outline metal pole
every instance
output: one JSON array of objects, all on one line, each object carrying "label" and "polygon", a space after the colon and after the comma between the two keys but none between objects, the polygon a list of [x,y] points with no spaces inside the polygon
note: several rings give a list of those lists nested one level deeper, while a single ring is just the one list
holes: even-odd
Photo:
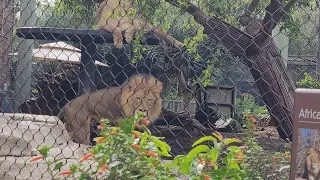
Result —
[{"label": "metal pole", "polygon": [[[30,97],[31,89],[31,85],[32,63],[32,59],[33,55],[32,53],[34,40],[28,39],[21,39],[18,49],[17,69],[16,73],[15,82],[16,82],[15,86],[14,107],[14,111],[17,112],[20,105],[26,101]],[[36,8],[36,0],[20,0],[20,21],[19,25],[22,27],[30,27],[35,26],[36,22],[36,16],[35,12]]]},{"label": "metal pole", "polygon": [[316,65],[316,69],[317,77],[319,77],[320,75],[320,2],[319,0],[317,4],[319,9],[319,14],[318,21],[319,19],[317,31],[318,35],[318,43],[317,56]]}]

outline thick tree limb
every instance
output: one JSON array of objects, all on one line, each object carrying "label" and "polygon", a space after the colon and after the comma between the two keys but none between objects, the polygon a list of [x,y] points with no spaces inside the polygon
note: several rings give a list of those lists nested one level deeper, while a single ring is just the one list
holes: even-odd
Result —
[{"label": "thick tree limb", "polygon": [[[180,6],[177,0],[166,0],[167,2],[184,9],[193,16],[195,20],[204,27],[204,32],[211,38],[222,44],[227,48],[231,50],[234,54],[246,57],[246,62],[258,86],[264,101],[268,108],[270,115],[277,121],[278,125],[277,129],[281,138],[285,139],[289,137],[290,141],[292,137],[292,123],[293,97],[295,86],[287,72],[282,60],[279,50],[271,37],[267,35],[266,31],[271,32],[273,27],[281,20],[282,15],[279,6],[279,2],[272,0],[270,4],[267,8],[268,13],[264,19],[264,21],[255,19],[246,28],[245,33],[230,25],[214,17],[208,18],[204,12],[193,4],[189,3],[189,6],[185,7]],[[263,22],[268,25],[264,27],[262,26]],[[287,8],[290,8],[291,4],[287,4]],[[277,14],[272,14],[273,12]]]}]

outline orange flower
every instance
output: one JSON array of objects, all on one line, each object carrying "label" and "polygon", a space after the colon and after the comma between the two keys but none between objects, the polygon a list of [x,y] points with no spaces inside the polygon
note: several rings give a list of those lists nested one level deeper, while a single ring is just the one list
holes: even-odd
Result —
[{"label": "orange flower", "polygon": [[135,144],[131,144],[130,146],[135,149],[138,150],[140,150],[140,146]]},{"label": "orange flower", "polygon": [[157,157],[159,155],[153,152],[149,151],[145,150],[147,151],[144,151],[146,155],[153,157]]},{"label": "orange flower", "polygon": [[101,130],[104,126],[104,124],[99,124],[101,125],[97,126],[97,129]]},{"label": "orange flower", "polygon": [[82,162],[86,160],[95,154],[91,153],[89,153],[87,154],[80,159],[80,162]]},{"label": "orange flower", "polygon": [[149,126],[150,122],[150,121],[145,118],[141,119],[141,121],[145,126]]},{"label": "orange flower", "polygon": [[211,180],[211,179],[208,175],[204,175],[204,180]]},{"label": "orange flower", "polygon": [[44,158],[45,157],[41,155],[33,158],[32,158],[31,162],[34,162]]},{"label": "orange flower", "polygon": [[133,131],[133,136],[134,134],[135,138],[140,138],[139,134],[135,131]]},{"label": "orange flower", "polygon": [[102,142],[105,138],[106,137],[97,137],[96,139],[96,143],[98,143],[98,144]]},{"label": "orange flower", "polygon": [[117,133],[118,132],[113,132],[115,131],[108,133],[111,135],[116,135]]},{"label": "orange flower", "polygon": [[103,172],[105,171],[106,168],[107,170],[108,166],[109,165],[105,164],[101,167],[101,169],[96,173],[100,175],[104,173]]},{"label": "orange flower", "polygon": [[214,136],[218,138],[219,141],[222,141],[223,140],[223,136],[217,131],[216,130],[213,134]]},{"label": "orange flower", "polygon": [[277,161],[277,157],[275,155],[273,158],[273,161]]},{"label": "orange flower", "polygon": [[69,170],[65,170],[67,171],[63,171],[59,172],[59,175],[71,175],[73,173]]}]

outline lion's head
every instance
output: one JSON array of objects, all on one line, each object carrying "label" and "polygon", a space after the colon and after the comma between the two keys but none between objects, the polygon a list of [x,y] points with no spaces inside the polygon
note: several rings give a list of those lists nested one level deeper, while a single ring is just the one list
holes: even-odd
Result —
[{"label": "lion's head", "polygon": [[138,112],[142,112],[148,120],[152,122],[156,120],[159,116],[161,112],[162,108],[162,99],[160,95],[163,89],[163,83],[154,77],[155,76],[144,74],[137,74],[132,76],[122,84],[122,90],[121,101],[122,111],[125,117],[129,117],[133,115]]}]

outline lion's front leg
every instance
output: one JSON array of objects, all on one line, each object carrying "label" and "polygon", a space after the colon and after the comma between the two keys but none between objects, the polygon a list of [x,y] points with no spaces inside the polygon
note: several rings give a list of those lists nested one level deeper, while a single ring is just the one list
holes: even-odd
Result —
[{"label": "lion's front leg", "polygon": [[77,143],[82,144],[89,145],[90,141],[90,120],[91,120],[90,116],[83,114],[83,116],[77,115],[77,117],[68,122],[68,131],[71,138],[77,141]]}]

